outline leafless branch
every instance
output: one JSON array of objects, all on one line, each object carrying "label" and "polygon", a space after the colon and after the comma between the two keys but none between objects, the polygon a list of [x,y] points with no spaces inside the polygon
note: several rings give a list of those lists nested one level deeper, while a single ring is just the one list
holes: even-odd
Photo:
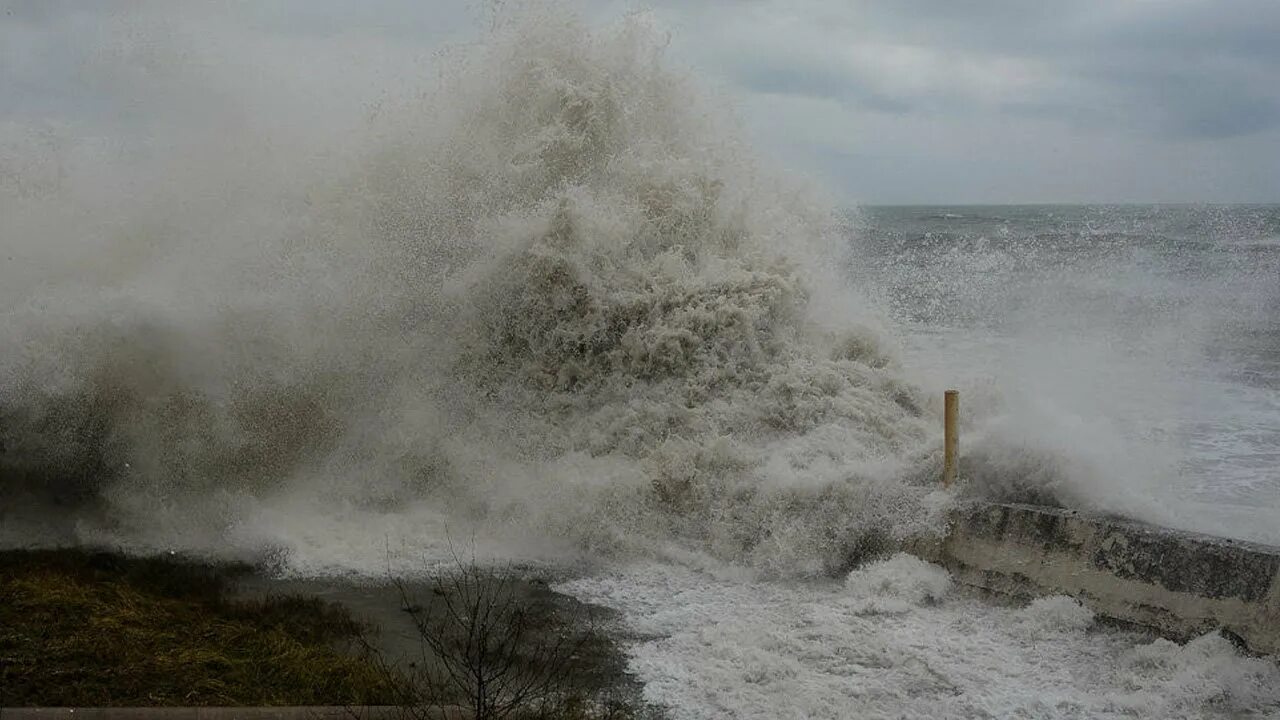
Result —
[{"label": "leafless branch", "polygon": [[[478,565],[473,554],[465,560],[450,543],[451,565],[447,571],[437,574],[425,599],[416,602],[404,580],[392,579],[404,609],[409,613],[422,647],[422,661],[402,693],[404,701],[424,708],[445,698],[459,699],[477,720],[505,720],[518,717],[551,717],[558,714],[555,709],[570,693],[573,662],[591,637],[591,627],[581,628],[580,618],[544,619],[530,610],[520,594],[516,568],[510,565],[494,568]],[[406,713],[413,720],[425,720],[425,711]],[[614,707],[606,717],[620,717]]]}]

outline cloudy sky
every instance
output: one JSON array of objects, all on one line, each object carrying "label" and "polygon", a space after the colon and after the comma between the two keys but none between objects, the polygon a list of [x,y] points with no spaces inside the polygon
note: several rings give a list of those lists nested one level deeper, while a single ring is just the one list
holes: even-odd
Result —
[{"label": "cloudy sky", "polygon": [[[646,6],[672,33],[671,54],[715,91],[730,98],[755,141],[782,164],[823,177],[840,196],[861,203],[1164,202],[1278,202],[1280,196],[1280,3],[1274,0],[989,0],[974,3],[945,0],[714,0],[682,2],[659,0]],[[162,132],[161,124],[224,118],[227,96],[296,97],[293,122],[307,122],[307,99],[396,93],[439,48],[477,38],[485,11],[471,0],[297,0],[196,4],[46,0],[0,0],[0,128],[54,126],[101,134]],[[575,5],[586,15],[607,19],[639,6],[629,0],[585,0]],[[201,81],[163,71],[176,61],[200,69]],[[182,117],[155,112],[157,96]]]}]

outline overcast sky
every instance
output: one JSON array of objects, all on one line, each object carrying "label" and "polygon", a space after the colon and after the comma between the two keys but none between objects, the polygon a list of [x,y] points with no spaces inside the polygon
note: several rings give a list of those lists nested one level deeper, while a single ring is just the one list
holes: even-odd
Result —
[{"label": "overcast sky", "polygon": [[[758,145],[787,166],[825,178],[838,196],[861,203],[1166,202],[1280,202],[1280,0],[992,0],[977,3],[948,0],[718,0],[681,2],[662,0],[647,6],[672,33],[672,57],[732,100]],[[290,92],[328,97],[367,90],[371,76],[384,94],[413,84],[397,74],[442,46],[478,37],[478,4],[464,0],[293,0],[194,5],[160,4],[97,0],[0,0],[0,124],[31,126],[49,123],[102,132],[151,131],[157,122],[139,97],[170,94],[195,117],[217,112],[219,88],[273,77],[264,65],[286,64]],[[167,22],[164,16],[190,15],[211,32],[191,34],[211,83],[197,89],[156,69],[167,61],[147,38],[190,20]],[[606,19],[638,5],[628,0],[577,2],[586,14]],[[264,79],[259,94],[278,92]],[[127,48],[104,60],[107,47]]]}]

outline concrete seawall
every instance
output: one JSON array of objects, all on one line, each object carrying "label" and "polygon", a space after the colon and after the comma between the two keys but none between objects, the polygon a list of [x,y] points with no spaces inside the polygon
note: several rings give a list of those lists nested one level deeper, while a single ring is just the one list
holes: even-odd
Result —
[{"label": "concrete seawall", "polygon": [[946,539],[913,543],[911,550],[948,568],[959,583],[1007,596],[1026,598],[1049,594],[1066,594],[1084,601],[1096,614],[1153,629],[1169,637],[1186,638],[1220,628],[1239,637],[1254,653],[1280,654],[1280,548],[1178,531],[1125,520],[1092,516],[1076,511],[1025,505],[984,504],[957,511]]}]

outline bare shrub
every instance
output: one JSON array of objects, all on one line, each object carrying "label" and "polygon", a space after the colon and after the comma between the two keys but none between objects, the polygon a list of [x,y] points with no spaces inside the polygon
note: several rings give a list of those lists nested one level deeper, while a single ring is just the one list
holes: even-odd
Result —
[{"label": "bare shrub", "polygon": [[590,613],[580,609],[566,611],[531,597],[514,566],[486,567],[461,559],[455,552],[450,569],[434,577],[424,600],[416,599],[403,579],[393,581],[420,641],[420,656],[407,671],[387,669],[387,677],[397,676],[398,702],[404,716],[416,720],[463,717],[485,720],[567,718],[619,719],[631,716],[624,701],[590,692],[591,682],[581,682],[580,674],[591,674],[588,645],[598,639]]}]

